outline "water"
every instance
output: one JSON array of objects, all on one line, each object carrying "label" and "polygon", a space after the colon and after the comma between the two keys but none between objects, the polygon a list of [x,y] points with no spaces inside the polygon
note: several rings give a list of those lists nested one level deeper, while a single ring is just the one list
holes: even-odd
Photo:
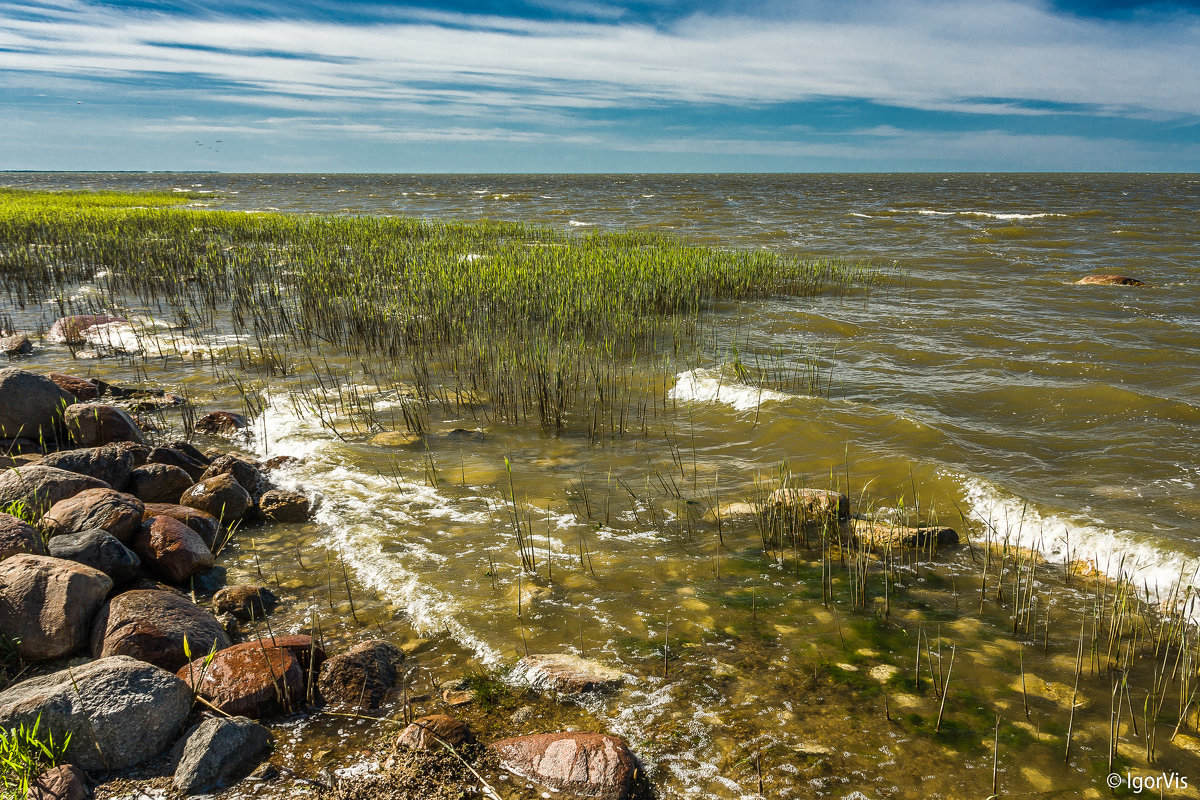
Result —
[{"label": "water", "polygon": [[[209,193],[199,203],[214,208],[524,220],[570,230],[641,227],[670,231],[707,245],[868,260],[901,270],[904,285],[849,298],[775,299],[713,310],[741,333],[740,347],[802,366],[814,360],[830,388],[819,397],[737,385],[719,345],[704,363],[680,370],[673,389],[679,464],[659,436],[604,445],[465,419],[440,419],[440,429],[486,427],[481,443],[433,437],[428,454],[394,451],[334,437],[275,390],[250,445],[262,454],[293,453],[306,458],[287,478],[326,497],[317,525],[271,535],[291,547],[326,548],[380,599],[364,611],[437,637],[442,668],[474,663],[505,669],[524,649],[581,651],[628,669],[632,679],[619,698],[587,709],[607,727],[630,738],[670,796],[752,795],[751,756],[766,751],[775,796],[907,796],[916,789],[953,797],[961,784],[989,790],[991,713],[962,717],[952,758],[938,740],[886,725],[844,727],[843,719],[878,715],[875,695],[831,697],[804,682],[802,664],[823,663],[849,687],[879,659],[911,660],[911,634],[830,617],[806,570],[780,568],[761,556],[753,529],[734,530],[723,552],[688,506],[651,500],[666,474],[697,496],[743,499],[783,461],[812,485],[846,484],[876,507],[918,506],[978,538],[1019,540],[1057,560],[1092,559],[1102,571],[1132,573],[1151,595],[1197,570],[1200,546],[1200,176],[1187,175],[418,176],[9,174],[0,184],[49,188],[184,189]],[[1008,708],[1013,654],[994,637],[1008,622],[985,615],[983,627],[945,619],[961,650],[954,670],[985,687],[988,708]],[[1012,765],[1008,779],[1030,792],[1098,784],[1083,767],[1064,769],[1038,728],[1032,743],[1012,743],[1032,776]],[[537,547],[551,550],[555,576],[516,585],[504,458],[513,463],[515,494],[523,512],[532,514]],[[152,361],[146,372],[217,404],[237,397],[210,373]],[[307,574],[286,551],[270,562],[299,597],[326,592],[326,575]],[[1076,286],[1074,281],[1092,272],[1131,275],[1146,287]],[[958,593],[978,568],[961,552],[943,564]],[[1050,645],[1043,661],[1027,653],[1025,664],[1048,675],[1065,668]],[[675,648],[674,680],[660,676],[662,639]],[[1072,663],[1076,633],[1054,630]],[[928,697],[895,701],[928,716]],[[1058,607],[1087,601],[1058,586]],[[942,618],[915,610],[908,623],[934,625]],[[911,590],[917,598],[933,576],[916,573]],[[842,629],[865,639],[845,654]],[[813,740],[831,751],[815,756],[802,749]],[[251,570],[246,552],[230,570]],[[296,624],[313,603],[296,603]],[[426,456],[441,476],[432,486]]]}]

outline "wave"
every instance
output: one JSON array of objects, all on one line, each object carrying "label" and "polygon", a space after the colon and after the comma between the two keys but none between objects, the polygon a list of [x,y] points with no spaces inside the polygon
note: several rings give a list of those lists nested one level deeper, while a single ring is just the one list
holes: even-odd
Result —
[{"label": "wave", "polygon": [[765,402],[779,402],[795,399],[792,395],[728,380],[719,369],[696,368],[676,375],[676,383],[668,393],[668,398],[677,401],[728,405],[739,411],[755,410]]},{"label": "wave", "polygon": [[902,209],[888,208],[887,212],[897,214],[916,214],[926,216],[965,216],[1005,220],[1021,220],[1054,217],[1068,217],[1065,213],[1049,212],[1021,213],[1017,212],[992,212],[973,210],[942,211],[930,209]]}]

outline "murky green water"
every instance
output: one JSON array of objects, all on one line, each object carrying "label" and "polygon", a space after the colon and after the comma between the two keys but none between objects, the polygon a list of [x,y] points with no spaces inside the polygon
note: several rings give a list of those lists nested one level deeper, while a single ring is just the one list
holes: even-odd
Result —
[{"label": "murky green water", "polygon": [[[897,262],[904,285],[851,298],[785,299],[721,307],[703,363],[681,365],[666,399],[675,411],[654,430],[604,443],[491,422],[484,402],[473,417],[438,417],[425,449],[398,449],[335,436],[286,394],[306,378],[247,378],[265,406],[247,449],[303,458],[284,479],[324,498],[315,524],[248,531],[224,556],[232,576],[281,583],[291,599],[274,625],[298,630],[316,613],[335,638],[350,639],[373,627],[431,642],[414,660],[414,691],[436,696],[433,684],[480,665],[504,671],[525,651],[580,652],[628,671],[627,687],[585,709],[596,723],[629,739],[667,796],[738,797],[756,793],[760,763],[768,797],[984,797],[992,790],[993,724],[1001,716],[999,788],[1012,796],[1100,796],[1104,789],[1112,692],[1108,673],[1084,666],[1070,762],[1064,765],[1081,612],[1098,604],[1080,583],[1067,587],[1050,566],[1038,576],[1035,624],[1012,635],[1012,598],[989,588],[980,614],[981,552],[940,553],[934,565],[900,567],[883,613],[884,578],[872,576],[868,608],[854,610],[848,573],[837,564],[833,604],[822,603],[820,550],[766,554],[752,520],[703,518],[710,506],[746,499],[784,463],[807,485],[842,488],[871,509],[904,507],[984,539],[1018,541],[1055,559],[1084,558],[1115,572],[1119,561],[1150,594],[1194,573],[1200,550],[1200,359],[1200,179],[1195,176],[326,176],[4,175],[0,183],[40,187],[181,188],[214,192],[211,207],[524,220],[566,228],[645,226],[672,230],[710,245]],[[224,365],[149,356],[136,361],[148,378],[215,408],[241,404]],[[756,353],[804,372],[814,363],[826,387],[818,396],[752,389],[725,369],[734,330],[744,359]],[[1159,733],[1158,764],[1149,767],[1131,722],[1144,699],[1133,691],[1118,753],[1128,765],[1200,777],[1193,730]],[[118,380],[131,369],[116,359],[72,362],[66,350],[46,349],[35,364]],[[512,496],[537,545],[537,578],[521,574],[513,533]],[[1087,273],[1128,274],[1147,282],[1142,288],[1073,285]],[[294,751],[316,753],[339,725],[307,723]],[[941,732],[932,674],[942,679],[955,652]],[[325,353],[351,384],[364,382],[353,360]],[[369,388],[382,414],[398,407],[393,387]],[[26,320],[57,315],[49,306],[10,312]],[[481,439],[446,436],[455,427],[482,430]],[[357,605],[347,601],[343,562]]]}]

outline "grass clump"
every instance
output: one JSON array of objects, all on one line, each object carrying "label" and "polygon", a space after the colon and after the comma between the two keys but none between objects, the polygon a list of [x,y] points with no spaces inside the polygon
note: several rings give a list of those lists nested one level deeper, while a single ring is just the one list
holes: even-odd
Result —
[{"label": "grass clump", "polygon": [[30,785],[42,772],[55,766],[61,761],[70,741],[69,732],[60,742],[56,742],[51,732],[39,732],[40,716],[30,727],[22,723],[18,728],[0,731],[0,800],[25,800]]}]

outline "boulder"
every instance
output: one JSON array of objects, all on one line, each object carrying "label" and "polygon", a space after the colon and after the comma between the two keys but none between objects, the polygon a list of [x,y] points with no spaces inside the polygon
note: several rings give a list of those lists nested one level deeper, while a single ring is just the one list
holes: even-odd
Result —
[{"label": "boulder", "polygon": [[282,489],[269,489],[260,495],[258,501],[258,512],[264,519],[276,522],[294,523],[307,521],[311,513],[311,504],[308,498],[301,493]]},{"label": "boulder", "polygon": [[188,457],[206,466],[210,463],[212,459],[206,455],[191,443],[183,440],[176,440],[168,443],[166,446],[176,450]]},{"label": "boulder", "polygon": [[20,554],[0,562],[0,635],[16,643],[16,651],[23,658],[31,661],[51,659],[70,654],[86,646],[92,618],[113,585],[112,579],[99,570],[77,563],[47,556]]},{"label": "boulder", "polygon": [[263,462],[262,469],[266,471],[272,471],[300,464],[300,459],[290,455],[278,455],[270,458]]},{"label": "boulder", "polygon": [[[125,592],[112,598],[97,614],[93,625],[91,647],[93,657],[100,658],[116,655],[127,655],[175,671],[190,660],[230,646],[229,638],[220,624],[208,610],[196,605],[185,595],[173,591],[139,590]],[[185,652],[184,641],[186,636],[190,656]]]},{"label": "boulder", "polygon": [[205,479],[186,490],[179,499],[179,504],[204,511],[223,521],[232,521],[242,518],[252,505],[250,496],[231,474],[225,473]]},{"label": "boulder", "polygon": [[460,720],[445,714],[438,714],[417,718],[402,731],[396,742],[398,746],[414,750],[440,751],[444,749],[443,742],[456,750],[463,745],[473,743],[475,738],[468,725]]},{"label": "boulder", "polygon": [[151,451],[147,460],[149,464],[163,464],[178,467],[186,472],[193,482],[200,480],[208,466],[207,461],[198,460],[182,450],[173,446],[158,446]]},{"label": "boulder", "polygon": [[231,718],[208,718],[190,730],[180,742],[180,750],[173,781],[176,789],[186,796],[219,788],[228,780],[249,771],[271,747],[271,736],[265,727],[247,718],[238,716]]},{"label": "boulder", "polygon": [[86,770],[120,770],[136,765],[163,752],[177,737],[192,706],[191,692],[185,683],[170,673],[153,665],[122,656],[95,661],[47,675],[25,679],[0,693],[0,728],[8,729],[24,724],[31,726],[40,718],[40,730],[53,732],[57,742],[69,732],[71,736],[65,755],[66,760]]},{"label": "boulder", "polygon": [[261,472],[255,465],[231,455],[224,455],[213,460],[199,479],[204,480],[226,474],[230,474],[251,498],[259,492],[264,480]]},{"label": "boulder", "polygon": [[515,670],[515,676],[538,691],[550,691],[562,694],[571,694],[616,688],[623,682],[624,676],[620,671],[591,660],[569,654],[532,654],[520,659]]},{"label": "boulder", "polygon": [[228,436],[248,427],[249,423],[246,417],[238,413],[227,411],[216,411],[205,414],[196,421],[195,430],[201,433]]},{"label": "boulder", "polygon": [[130,550],[118,539],[101,528],[56,536],[49,543],[50,554],[56,558],[77,562],[101,571],[110,577],[116,585],[127,583],[140,575],[141,562],[138,556]]},{"label": "boulder", "polygon": [[355,646],[344,653],[329,657],[320,668],[318,687],[325,702],[341,702],[372,709],[382,705],[388,692],[396,685],[404,655],[396,646],[383,640],[371,640]]},{"label": "boulder", "polygon": [[31,342],[27,335],[23,334],[15,334],[10,336],[0,337],[0,353],[2,353],[10,358],[31,354],[34,350]]},{"label": "boulder", "polygon": [[266,587],[245,584],[224,587],[212,597],[212,610],[217,615],[230,614],[243,621],[262,618],[273,611],[278,603],[277,597]]},{"label": "boulder", "polygon": [[77,766],[70,764],[64,764],[45,771],[32,781],[24,800],[90,800],[93,796],[87,774]]},{"label": "boulder", "polygon": [[307,634],[292,634],[290,635],[268,636],[261,639],[265,646],[283,648],[289,650],[299,661],[306,675],[311,669],[319,669],[325,658],[325,651]]},{"label": "boulder", "polygon": [[0,439],[14,439],[20,437],[36,441],[58,441],[57,431],[63,412],[74,400],[73,396],[42,375],[13,367],[0,369]]},{"label": "boulder", "polygon": [[848,534],[858,547],[878,551],[901,548],[929,550],[957,545],[960,541],[957,533],[953,528],[937,526],[908,527],[879,522],[855,519],[850,521],[846,526]]},{"label": "boulder", "polygon": [[511,737],[495,742],[491,746],[505,769],[556,791],[564,791],[576,796],[604,800],[623,800],[632,796],[639,767],[636,759],[621,738],[595,733],[562,732]]},{"label": "boulder", "polygon": [[176,503],[184,492],[190,488],[194,482],[190,475],[181,467],[159,463],[148,463],[133,470],[130,475],[128,486],[129,491],[145,503]]},{"label": "boulder", "polygon": [[85,475],[37,464],[0,471],[0,508],[15,502],[23,502],[37,519],[56,503],[90,489],[111,487],[102,481]]},{"label": "boulder", "polygon": [[1085,285],[1089,284],[1108,285],[1139,286],[1144,286],[1144,282],[1130,277],[1117,275],[1098,275],[1090,275],[1076,281],[1076,285]]},{"label": "boulder", "polygon": [[93,447],[115,442],[128,441],[144,444],[144,438],[134,419],[124,410],[113,405],[93,404],[70,404],[63,413],[64,420],[71,439],[80,447]]},{"label": "boulder", "polygon": [[769,511],[790,518],[799,524],[814,524],[835,523],[839,520],[848,518],[850,513],[849,499],[845,494],[828,490],[797,488],[781,488],[774,491],[769,498],[767,506]]},{"label": "boulder", "polygon": [[55,321],[46,335],[46,339],[51,342],[70,345],[86,344],[85,332],[90,328],[100,325],[107,325],[115,323],[129,323],[125,318],[101,315],[74,315],[61,318]]},{"label": "boulder", "polygon": [[171,503],[146,503],[144,519],[148,519],[155,516],[164,516],[173,518],[186,524],[199,534],[211,549],[215,544],[220,527],[219,522],[215,517],[201,510]]},{"label": "boulder", "polygon": [[147,567],[172,582],[181,585],[193,576],[208,571],[214,564],[213,554],[200,535],[187,525],[171,517],[164,516],[151,518],[141,524],[131,543],[131,548],[142,560]]},{"label": "boulder", "polygon": [[136,467],[137,454],[134,449],[121,443],[115,443],[93,448],[80,448],[47,454],[40,460],[42,465],[90,476],[106,483],[115,490],[124,491],[128,483],[131,471]]},{"label": "boulder", "polygon": [[0,513],[0,562],[12,556],[24,553],[39,555],[46,555],[47,551],[40,532],[35,528],[16,517],[5,513]]},{"label": "boulder", "polygon": [[216,653],[212,659],[198,658],[180,668],[176,674],[196,692],[226,714],[262,718],[281,711],[288,711],[302,704],[305,688],[304,677],[300,662],[288,648],[268,647],[262,639],[226,648]]},{"label": "boulder", "polygon": [[99,398],[100,392],[96,384],[92,381],[59,373],[48,373],[47,377],[65,391],[71,394],[77,403],[88,402]]},{"label": "boulder", "polygon": [[128,543],[142,521],[144,513],[144,504],[134,496],[110,489],[99,488],[86,490],[70,498],[55,503],[40,520],[39,525],[51,539],[57,536],[95,529],[104,530],[123,543]]}]

